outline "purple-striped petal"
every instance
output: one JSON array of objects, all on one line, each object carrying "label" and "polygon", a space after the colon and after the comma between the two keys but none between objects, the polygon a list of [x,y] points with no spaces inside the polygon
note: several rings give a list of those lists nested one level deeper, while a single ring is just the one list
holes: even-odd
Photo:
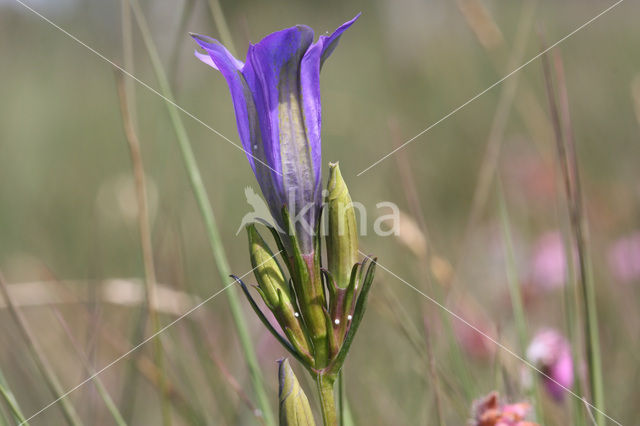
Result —
[{"label": "purple-striped petal", "polygon": [[219,70],[224,76],[229,86],[235,110],[239,133],[253,170],[270,207],[272,214],[282,229],[287,229],[280,211],[286,206],[296,226],[296,234],[303,254],[312,253],[314,248],[314,231],[321,204],[321,112],[319,75],[322,65],[335,48],[342,33],[356,21],[359,15],[341,26],[331,36],[322,36],[313,44],[313,29],[300,25],[270,34],[258,43],[249,47],[246,63],[237,60],[216,40],[194,34],[194,38],[208,55],[196,52],[196,56],[205,63]]},{"label": "purple-striped petal", "polygon": [[[258,122],[258,118],[255,113],[256,108],[253,99],[252,94],[243,77],[241,71],[243,63],[235,58],[229,51],[216,40],[206,36],[191,34],[195,41],[205,50],[209,57],[210,61],[204,60],[201,54],[195,54],[199,59],[217,69],[222,73],[226,80],[230,90],[235,112],[238,129],[241,141],[246,152],[250,154],[252,150],[252,144],[261,139]],[[253,169],[254,167],[254,160],[251,154],[247,156]]]},{"label": "purple-striped petal", "polygon": [[348,21],[343,24],[334,31],[334,33],[329,36],[320,36],[318,43],[322,43],[322,51],[320,67],[324,62],[331,54],[337,46],[339,40],[343,32],[347,30],[361,15],[359,12],[355,17]]},{"label": "purple-striped petal", "polygon": [[313,31],[307,26],[297,26],[271,34],[249,49],[247,62],[255,76],[254,96],[264,101],[264,108],[258,108],[263,131],[271,137],[265,139],[265,152],[271,156],[269,164],[277,164],[282,176],[274,176],[274,181],[280,183],[281,195],[295,223],[302,252],[307,254],[313,250],[313,231],[317,211],[316,200],[316,175],[309,139],[305,127],[300,92],[300,62],[313,40]]},{"label": "purple-striped petal", "polygon": [[[192,38],[207,52],[207,56],[196,51],[196,56],[205,63],[220,71],[225,78],[230,90],[234,106],[239,135],[245,152],[267,202],[269,206],[282,205],[282,201],[277,189],[277,185],[272,181],[273,177],[270,167],[270,160],[264,153],[260,123],[259,113],[263,108],[262,103],[255,103],[252,86],[247,81],[243,74],[243,70],[247,68],[244,63],[237,59],[223,46],[216,40],[209,37],[194,34]],[[272,212],[273,217],[279,218],[280,212],[276,214]],[[278,226],[284,225],[279,221]]]},{"label": "purple-striped petal", "polygon": [[316,196],[320,198],[321,172],[322,165],[321,154],[321,106],[320,83],[320,71],[323,64],[337,46],[340,36],[359,18],[360,13],[352,19],[343,24],[329,36],[320,36],[318,41],[310,46],[302,59],[300,67],[300,77],[305,123],[313,160],[314,169],[316,173]]},{"label": "purple-striped petal", "polygon": [[218,70],[218,68],[213,61],[209,55],[210,54],[201,53],[197,50],[193,52],[197,58],[204,63],[214,68],[214,69]]}]

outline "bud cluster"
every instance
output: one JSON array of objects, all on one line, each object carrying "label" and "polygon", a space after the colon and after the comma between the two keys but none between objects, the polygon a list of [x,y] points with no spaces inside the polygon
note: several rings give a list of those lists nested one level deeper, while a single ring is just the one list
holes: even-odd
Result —
[{"label": "bud cluster", "polygon": [[[244,283],[238,279],[251,305],[264,324],[280,343],[315,376],[321,376],[332,381],[341,368],[364,313],[367,296],[373,280],[376,262],[367,257],[359,262],[357,223],[351,198],[337,163],[329,165],[330,173],[325,209],[328,221],[328,232],[324,240],[326,247],[326,257],[321,251],[321,232],[314,233],[314,249],[309,254],[301,251],[294,228],[286,208],[281,212],[288,226],[288,232],[282,233],[267,225],[279,250],[275,255],[253,224],[247,226],[250,256],[257,284],[255,288],[279,325],[279,331],[266,317]],[[281,254],[285,269],[277,259],[277,254]],[[316,231],[320,228],[321,219],[317,218]],[[323,262],[323,256],[326,260],[326,268]]]}]

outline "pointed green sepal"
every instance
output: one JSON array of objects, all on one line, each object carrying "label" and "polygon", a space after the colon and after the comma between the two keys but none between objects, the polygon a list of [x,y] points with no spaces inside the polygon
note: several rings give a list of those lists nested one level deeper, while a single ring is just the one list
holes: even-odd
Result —
[{"label": "pointed green sepal", "polygon": [[[339,326],[340,322],[340,318],[333,318],[327,309],[323,308],[325,318],[325,322],[327,330],[327,339],[329,344],[329,348],[330,358],[337,354],[339,348],[339,344],[337,340],[336,331],[335,329]],[[333,321],[337,320],[337,324]]]},{"label": "pointed green sepal", "polygon": [[[349,350],[361,322],[365,312],[368,294],[372,284],[375,272],[377,258],[373,258],[367,270],[362,283],[362,287],[357,297],[355,307],[351,316],[351,322],[341,347],[338,353],[326,370],[330,374],[337,374],[340,370]],[[362,267],[363,269],[366,263],[363,260]]]},{"label": "pointed green sepal", "polygon": [[353,306],[354,296],[359,278],[358,272],[360,267],[364,267],[364,261],[363,264],[357,263],[352,267],[349,283],[346,289],[343,301],[343,307],[342,305],[343,312],[351,313],[353,310]]},{"label": "pointed green sepal", "polygon": [[279,408],[280,426],[315,426],[313,415],[308,400],[295,375],[287,359],[278,360],[279,364]]},{"label": "pointed green sepal", "polygon": [[303,354],[298,352],[292,344],[276,330],[265,316],[251,295],[247,287],[241,279],[234,275],[230,276],[240,284],[241,288],[252,308],[263,324],[267,329],[285,349],[286,349],[301,363],[306,366],[310,361]]},{"label": "pointed green sepal", "polygon": [[333,277],[329,271],[325,269],[321,269],[322,276],[323,276],[326,288],[329,294],[329,300],[331,301],[335,300],[337,296],[340,289],[336,285],[335,281]]}]

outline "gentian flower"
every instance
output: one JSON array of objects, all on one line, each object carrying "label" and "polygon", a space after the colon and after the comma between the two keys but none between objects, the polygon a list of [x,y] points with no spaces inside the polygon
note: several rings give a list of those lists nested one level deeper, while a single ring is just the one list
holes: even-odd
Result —
[{"label": "gentian flower", "polygon": [[[279,249],[275,255],[253,224],[247,227],[251,261],[258,284],[255,288],[275,322],[267,317],[240,278],[235,277],[252,307],[267,329],[309,372],[318,384],[324,425],[338,425],[333,388],[363,317],[368,293],[374,278],[376,259],[368,257],[359,262],[357,224],[348,189],[336,164],[332,164],[326,205],[329,233],[325,240],[327,248],[326,267],[320,249],[319,220],[323,203],[321,168],[321,110],[319,76],[322,65],[336,47],[342,33],[354,23],[359,15],[338,28],[333,34],[321,36],[313,43],[313,32],[309,27],[300,25],[279,31],[250,46],[244,63],[233,57],[227,49],[214,39],[198,35],[192,36],[206,53],[195,52],[197,57],[223,74],[231,92],[240,139],[275,222],[269,228]],[[301,413],[308,419],[308,409],[299,405],[290,406],[288,392],[280,395],[286,418],[300,418]],[[285,269],[276,259],[281,251]],[[286,373],[287,364],[281,364],[281,372]]]},{"label": "gentian flower", "polygon": [[[307,26],[299,25],[270,34],[256,44],[249,47],[245,62],[238,60],[217,40],[201,35],[191,35],[207,54],[196,52],[197,57],[223,74],[229,87],[234,106],[238,130],[243,147],[278,228],[287,232],[289,226],[282,212],[285,208],[295,227],[295,233],[302,255],[310,255],[314,250],[315,230],[322,202],[321,177],[321,110],[319,76],[322,65],[336,47],[342,33],[354,23],[359,15],[342,25],[332,35],[322,36],[314,43],[314,31]],[[291,242],[284,238],[285,247],[291,248]]]},{"label": "gentian flower", "polygon": [[558,402],[562,401],[564,397],[565,389],[570,389],[573,384],[574,377],[573,362],[569,343],[564,336],[555,330],[551,329],[546,329],[537,333],[532,340],[527,350],[527,358],[543,372],[547,376],[542,376],[542,381],[546,391],[552,398]]}]

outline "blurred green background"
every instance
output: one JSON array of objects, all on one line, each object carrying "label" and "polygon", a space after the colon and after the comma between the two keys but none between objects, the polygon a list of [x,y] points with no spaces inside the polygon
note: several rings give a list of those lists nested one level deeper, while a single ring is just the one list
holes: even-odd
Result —
[{"label": "blurred green background", "polygon": [[[377,0],[373,1],[237,1],[221,2],[240,58],[249,44],[276,30],[304,22],[321,35],[362,11],[362,18],[346,33],[322,72],[323,162],[339,160],[353,198],[369,207],[369,234],[362,239],[363,250],[379,256],[381,264],[519,353],[507,286],[506,266],[514,266],[524,291],[530,333],[544,326],[566,330],[562,289],[530,293],[531,261],[538,238],[546,232],[570,232],[540,59],[535,61],[362,175],[358,173],[515,69],[611,5],[604,1]],[[63,293],[52,296],[96,370],[141,340],[138,304],[103,299],[101,280],[141,278],[143,273],[129,155],[120,114],[114,67],[13,0],[1,0],[0,15],[0,267],[11,287],[40,282],[43,287],[25,288],[23,311],[66,390],[88,376],[40,289],[64,280]],[[589,242],[600,320],[607,413],[624,424],[638,424],[636,383],[640,374],[638,333],[640,293],[637,276],[625,283],[611,270],[610,249],[618,239],[640,229],[640,55],[639,4],[627,0],[558,46],[564,65],[589,227]],[[462,364],[468,367],[470,388],[458,366],[439,307],[384,270],[378,271],[367,315],[345,368],[347,394],[357,424],[434,424],[434,389],[424,337],[430,336],[447,425],[465,423],[473,399],[497,388],[511,400],[524,399],[523,363],[489,343],[484,358],[462,348]],[[153,245],[159,283],[203,300],[227,284],[219,279],[162,98],[135,84],[136,115],[151,202]],[[223,294],[162,335],[169,377],[179,393],[212,424],[255,424],[256,420],[243,398],[252,399],[251,386]],[[220,37],[206,0],[184,1],[155,0],[141,2],[179,105],[239,145],[231,100],[223,77],[195,59],[189,31]],[[234,273],[250,271],[244,232],[235,235],[242,217],[248,211],[243,188],[258,188],[242,151],[183,114]],[[124,64],[120,0],[41,1],[29,3],[33,8],[117,64]],[[0,366],[26,415],[32,414],[52,400],[8,312],[0,309]],[[132,424],[160,424],[160,408],[154,385],[127,358],[100,376]],[[514,262],[506,262],[495,180],[487,188],[486,202],[470,217],[491,130],[499,121],[496,169],[502,183],[514,245]],[[276,409],[276,359],[285,355],[242,300]],[[403,212],[403,229],[420,242],[373,235],[372,227],[379,201],[395,202]],[[113,424],[91,383],[69,396],[88,424]],[[154,88],[159,87],[134,21],[134,63],[129,72]],[[545,424],[568,424],[572,400],[557,404],[545,398]],[[36,425],[65,424],[60,411],[54,406],[31,421]],[[428,233],[427,255],[420,241],[420,210]],[[499,106],[508,86],[514,90],[512,102]],[[139,351],[151,360],[151,344]],[[176,318],[168,313],[161,316],[163,325]],[[177,425],[191,421],[175,413]]]}]

